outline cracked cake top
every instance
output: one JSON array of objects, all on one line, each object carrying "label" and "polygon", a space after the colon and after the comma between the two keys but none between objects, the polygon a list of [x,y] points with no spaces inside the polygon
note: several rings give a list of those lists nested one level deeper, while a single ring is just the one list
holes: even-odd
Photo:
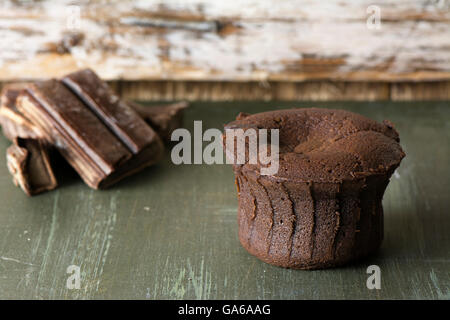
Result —
[{"label": "cracked cake top", "polygon": [[[358,114],[343,110],[310,108],[271,111],[252,115],[241,113],[236,120],[225,125],[225,129],[275,129],[279,129],[279,171],[271,177],[283,180],[291,180],[321,182],[339,182],[347,180],[351,180],[376,174],[384,174],[397,167],[401,160],[405,155],[399,143],[399,136],[392,123],[386,120],[380,123]],[[247,172],[258,171],[262,164],[251,164],[247,162],[243,165],[234,166]]]}]

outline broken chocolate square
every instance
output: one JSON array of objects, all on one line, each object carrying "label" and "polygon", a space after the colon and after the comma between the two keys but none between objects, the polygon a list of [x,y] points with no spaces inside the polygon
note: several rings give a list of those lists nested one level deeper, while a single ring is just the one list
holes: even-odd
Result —
[{"label": "broken chocolate square", "polygon": [[86,69],[68,75],[62,78],[62,82],[70,88],[72,92],[80,98],[90,109],[126,146],[133,154],[137,154],[150,145],[155,143],[159,138],[153,129],[131,108],[114,93],[105,82],[100,79],[91,69]]},{"label": "broken chocolate square", "polygon": [[7,150],[7,166],[9,171],[13,177],[13,181],[16,186],[20,186],[23,191],[29,196],[38,194],[53,189],[57,187],[57,182],[52,169],[50,165],[50,161],[48,151],[48,147],[44,141],[35,139],[25,139],[18,138],[14,142]]},{"label": "broken chocolate square", "polygon": [[157,106],[144,106],[132,101],[128,101],[127,103],[155,130],[166,143],[171,141],[171,135],[174,130],[181,127],[183,123],[183,110],[188,107],[188,103],[184,101],[172,104]]}]

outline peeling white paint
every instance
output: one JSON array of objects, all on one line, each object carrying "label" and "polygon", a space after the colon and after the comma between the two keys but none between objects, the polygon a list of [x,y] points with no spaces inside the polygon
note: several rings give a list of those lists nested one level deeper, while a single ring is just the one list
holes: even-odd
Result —
[{"label": "peeling white paint", "polygon": [[[80,3],[82,20],[78,32],[84,35],[83,41],[68,48],[69,52],[65,57],[54,55],[55,63],[38,60],[63,40],[68,31],[66,8],[73,1],[66,0],[57,2],[44,1],[30,5],[17,6],[11,1],[4,1],[0,8],[0,78],[7,79],[19,76],[34,78],[82,67],[93,67],[104,79],[177,79],[264,80],[286,76],[299,80],[325,70],[328,76],[347,77],[352,74],[379,70],[381,76],[398,75],[420,72],[450,73],[450,37],[450,10],[431,5],[426,1],[378,1],[381,8],[381,30],[369,30],[366,26],[366,8],[373,2],[364,0],[352,1],[306,1],[299,5],[297,1],[249,0],[219,1],[193,0],[147,1],[133,0],[109,3]],[[148,26],[135,25],[129,20],[149,16],[162,10],[169,13],[169,18],[157,20],[159,24],[169,26],[162,32]],[[225,35],[216,32],[209,27],[216,21],[231,21],[236,29]],[[206,21],[175,20],[177,15],[193,15]],[[327,59],[339,59],[343,62],[327,66]],[[312,57],[315,62],[303,64],[304,57]]]}]

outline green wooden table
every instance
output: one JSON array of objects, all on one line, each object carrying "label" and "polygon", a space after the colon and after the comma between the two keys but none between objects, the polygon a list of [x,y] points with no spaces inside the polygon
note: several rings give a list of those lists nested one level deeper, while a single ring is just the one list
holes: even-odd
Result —
[{"label": "green wooden table", "polygon": [[[203,120],[204,129],[212,127],[220,128],[240,111],[255,112],[282,107],[303,106],[320,106],[349,109],[378,120],[389,119],[396,124],[407,156],[391,181],[383,200],[385,211],[385,240],[379,254],[357,264],[337,269],[314,271],[287,270],[265,264],[247,253],[238,242],[236,217],[237,201],[232,170],[228,165],[175,165],[171,163],[169,151],[161,163],[121,182],[110,190],[94,191],[83,184],[73,172],[65,176],[57,190],[30,199],[12,184],[3,156],[0,161],[0,298],[53,299],[318,299],[350,298],[355,299],[450,299],[450,109],[449,102],[432,103],[292,103],[238,102],[232,103],[194,103],[186,113],[185,126],[192,129],[194,120]],[[381,267],[381,290],[368,290],[366,268],[373,263]],[[79,266],[81,271],[81,289],[66,288],[67,268],[71,265]],[[1,150],[5,150],[9,143],[1,137]]]}]

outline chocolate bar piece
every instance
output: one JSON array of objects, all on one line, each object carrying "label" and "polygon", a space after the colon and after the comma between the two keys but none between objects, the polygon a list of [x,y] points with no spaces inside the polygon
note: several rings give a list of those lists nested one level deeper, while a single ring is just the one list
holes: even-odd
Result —
[{"label": "chocolate bar piece", "polygon": [[25,139],[17,138],[11,146],[7,150],[7,166],[9,171],[13,177],[13,181],[16,186],[20,186],[23,191],[29,196],[35,195],[53,189],[57,187],[57,182],[50,164],[47,145],[44,141],[35,139]]},{"label": "chocolate bar piece", "polygon": [[54,79],[31,84],[19,97],[17,106],[21,112],[37,125],[88,185],[93,188],[105,188],[127,176],[143,168],[156,162],[161,157],[163,148],[161,140],[152,129],[127,106],[116,99],[104,86],[99,87],[89,82],[88,86],[94,85],[97,91],[84,90],[85,86],[83,81],[74,77],[73,83],[77,84],[81,90],[75,90],[80,99],[60,81]]},{"label": "chocolate bar piece", "polygon": [[90,69],[86,69],[68,75],[62,78],[63,83],[67,85],[106,125],[127,147],[133,154],[137,154],[150,145],[159,139],[153,129],[147,125],[143,119],[131,108],[116,95],[112,91],[107,84],[103,81]]},{"label": "chocolate bar piece", "polygon": [[188,103],[183,101],[177,103],[159,106],[155,106],[147,107],[131,101],[126,102],[153,128],[159,134],[163,141],[167,143],[171,141],[171,135],[173,131],[177,128],[181,127],[183,122],[183,110],[188,107]]},{"label": "chocolate bar piece", "polygon": [[17,109],[16,104],[17,98],[27,84],[10,84],[3,88],[0,100],[0,122],[4,136],[11,141],[13,141],[17,138],[43,139],[43,135],[37,126],[36,126]]}]

